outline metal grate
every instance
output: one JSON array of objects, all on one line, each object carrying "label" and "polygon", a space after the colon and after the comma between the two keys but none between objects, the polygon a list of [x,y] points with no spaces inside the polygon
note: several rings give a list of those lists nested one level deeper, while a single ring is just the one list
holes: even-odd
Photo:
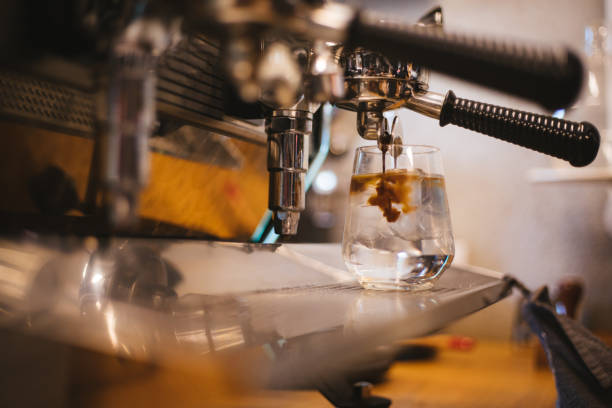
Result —
[{"label": "metal grate", "polygon": [[218,44],[201,36],[196,36],[185,39],[174,49],[163,56],[159,62],[158,69],[157,100],[171,105],[175,107],[220,120],[223,116],[223,79],[219,65],[219,48]]},{"label": "metal grate", "polygon": [[28,77],[14,72],[0,71],[0,114],[18,119],[51,126],[69,132],[85,135],[92,135],[94,130],[94,118],[95,108],[92,95],[86,92],[40,79]]},{"label": "metal grate", "polygon": [[[158,62],[157,73],[157,92],[156,96],[158,115],[160,119],[170,119],[178,124],[186,124],[202,128],[224,135],[241,138],[263,144],[266,138],[262,131],[243,126],[239,126],[225,118],[224,109],[224,81],[220,66],[220,47],[218,43],[202,36],[192,36],[185,39],[174,48],[163,55]],[[12,70],[0,70],[0,116],[59,131],[93,138],[95,131],[96,96],[93,92]]]}]

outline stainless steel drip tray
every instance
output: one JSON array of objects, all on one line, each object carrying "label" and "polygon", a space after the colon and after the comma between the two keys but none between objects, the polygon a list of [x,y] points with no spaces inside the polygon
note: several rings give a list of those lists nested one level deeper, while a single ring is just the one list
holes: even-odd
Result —
[{"label": "stainless steel drip tray", "polygon": [[[271,245],[149,239],[115,239],[103,245],[91,238],[83,240],[33,237],[24,240],[7,239],[0,241],[0,325],[106,353],[164,364],[187,360],[194,364],[203,364],[220,356],[236,374],[254,370],[262,374],[251,378],[273,385],[303,384],[324,372],[337,371],[374,357],[375,350],[401,339],[424,335],[504,298],[508,288],[499,273],[466,267],[452,266],[432,289],[421,293],[364,291],[344,267],[338,244],[297,244]],[[264,355],[253,368],[251,359],[244,358],[254,354]]]}]

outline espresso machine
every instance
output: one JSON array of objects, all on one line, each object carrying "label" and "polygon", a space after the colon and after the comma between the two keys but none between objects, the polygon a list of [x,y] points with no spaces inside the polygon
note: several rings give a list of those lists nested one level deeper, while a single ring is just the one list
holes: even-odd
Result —
[{"label": "espresso machine", "polygon": [[442,10],[434,7],[417,22],[402,22],[342,3],[320,0],[238,0],[50,1],[43,4],[13,0],[0,6],[0,179],[4,193],[0,203],[0,326],[115,356],[158,364],[201,363],[205,367],[219,355],[219,367],[277,388],[315,387],[338,406],[388,406],[390,401],[370,396],[367,387],[351,385],[364,376],[345,367],[365,367],[384,372],[392,360],[388,346],[398,339],[423,335],[508,296],[510,288],[500,273],[453,266],[440,281],[441,291],[410,296],[364,294],[344,273],[338,248],[237,243],[271,230],[282,236],[296,235],[308,185],[328,153],[331,106],[356,112],[356,132],[385,151],[398,141],[386,127],[384,113],[404,107],[436,120],[440,126],[456,125],[583,166],[593,162],[599,147],[599,133],[594,126],[464,99],[449,91],[444,94],[429,90],[430,70],[536,102],[549,111],[570,106],[580,93],[584,69],[576,53],[563,47],[520,44],[444,31]]},{"label": "espresso machine", "polygon": [[[15,214],[23,214],[24,201],[35,202],[33,213],[44,213],[40,223],[53,231],[63,225],[82,225],[81,233],[106,233],[138,231],[145,235],[155,234],[161,219],[176,227],[171,235],[207,236],[239,239],[247,233],[216,233],[201,222],[182,222],[188,204],[168,216],[160,205],[139,215],[141,192],[150,180],[150,149],[182,158],[190,155],[199,142],[204,157],[213,150],[214,140],[233,138],[251,143],[252,156],[260,158],[265,144],[267,154],[269,223],[279,235],[296,235],[300,214],[304,209],[308,166],[316,150],[312,139],[313,126],[319,133],[326,122],[323,105],[328,104],[357,112],[357,131],[363,139],[376,140],[383,151],[392,141],[384,127],[383,112],[404,107],[438,120],[440,126],[456,125],[569,161],[574,166],[588,165],[598,152],[599,135],[590,123],[576,123],[459,98],[451,91],[441,94],[428,90],[429,69],[534,101],[549,110],[570,106],[581,89],[583,69],[579,58],[570,50],[559,47],[525,45],[444,32],[441,8],[432,9],[415,24],[406,24],[343,4],[325,1],[248,1],[169,2],[160,0],[140,2],[52,2],[34,7],[20,2],[5,2],[3,15],[12,17],[3,25],[1,53],[2,68],[0,115],[9,121],[86,138],[92,147],[72,150],[84,156],[78,177],[66,170],[5,179],[5,184],[30,186],[29,194],[18,187],[10,189],[22,193],[21,199],[9,198],[1,208],[13,228],[32,227],[27,215],[15,222]],[[8,174],[26,174],[18,169],[29,165],[20,161],[2,171]],[[232,167],[232,149],[219,143],[222,154]],[[139,218],[149,218],[157,227],[137,227]],[[80,216],[63,223],[63,217],[76,208]],[[66,187],[75,183],[86,186],[78,192]],[[231,201],[234,186],[223,187]],[[198,201],[197,189],[190,192],[188,199]],[[257,193],[245,200],[259,201]],[[175,177],[167,165],[168,179]],[[218,190],[201,194],[220,195]]]}]

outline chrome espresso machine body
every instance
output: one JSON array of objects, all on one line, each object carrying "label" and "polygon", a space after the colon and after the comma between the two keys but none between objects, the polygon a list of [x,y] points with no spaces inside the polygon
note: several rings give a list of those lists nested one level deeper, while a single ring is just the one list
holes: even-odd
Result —
[{"label": "chrome espresso machine body", "polygon": [[[0,52],[2,71],[0,113],[4,118],[71,134],[85,135],[95,140],[84,201],[75,206],[103,233],[129,232],[138,220],[139,197],[149,178],[149,147],[157,148],[154,139],[181,152],[188,150],[185,136],[172,145],[172,135],[186,126],[267,146],[268,204],[274,229],[280,235],[295,235],[305,202],[306,179],[314,118],[323,116],[322,103],[357,112],[357,131],[362,138],[376,140],[382,151],[394,142],[384,125],[383,112],[404,107],[438,120],[440,125],[454,124],[570,161],[580,167],[594,160],[600,140],[596,129],[586,122],[576,123],[457,98],[450,90],[445,96],[428,90],[428,68],[535,101],[550,110],[567,106],[573,102],[582,84],[582,64],[573,52],[564,48],[524,45],[447,33],[442,30],[442,11],[435,7],[416,24],[403,24],[342,4],[320,0],[308,1],[148,1],[116,2],[56,1],[34,7],[26,2],[5,2],[3,16],[13,16],[3,25]],[[65,193],[54,202],[44,203],[45,189],[40,187],[31,195],[43,198],[40,207],[52,209],[46,213],[61,217],[71,210]],[[38,184],[47,185],[48,178],[42,177]]]}]

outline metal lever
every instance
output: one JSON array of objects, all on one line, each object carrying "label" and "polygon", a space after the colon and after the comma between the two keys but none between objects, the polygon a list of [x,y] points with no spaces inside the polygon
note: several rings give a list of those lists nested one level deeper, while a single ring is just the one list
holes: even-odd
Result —
[{"label": "metal lever", "polygon": [[570,50],[562,47],[543,47],[529,46],[517,43],[507,43],[482,37],[445,33],[437,27],[418,26],[392,23],[371,13],[362,12],[352,22],[348,37],[348,48],[361,47],[375,50],[392,60],[402,61],[407,58],[421,66],[465,80],[535,101],[548,109],[562,108],[571,105],[578,95],[581,88],[583,76],[583,66],[577,55]]},{"label": "metal lever", "polygon": [[402,106],[439,120],[440,126],[452,124],[481,133],[568,161],[574,166],[579,167],[589,165],[595,158],[599,149],[600,137],[597,129],[589,122],[572,122],[548,116],[511,109],[465,99],[457,98],[453,92],[449,91],[445,97],[437,93],[413,94],[408,98]]}]

